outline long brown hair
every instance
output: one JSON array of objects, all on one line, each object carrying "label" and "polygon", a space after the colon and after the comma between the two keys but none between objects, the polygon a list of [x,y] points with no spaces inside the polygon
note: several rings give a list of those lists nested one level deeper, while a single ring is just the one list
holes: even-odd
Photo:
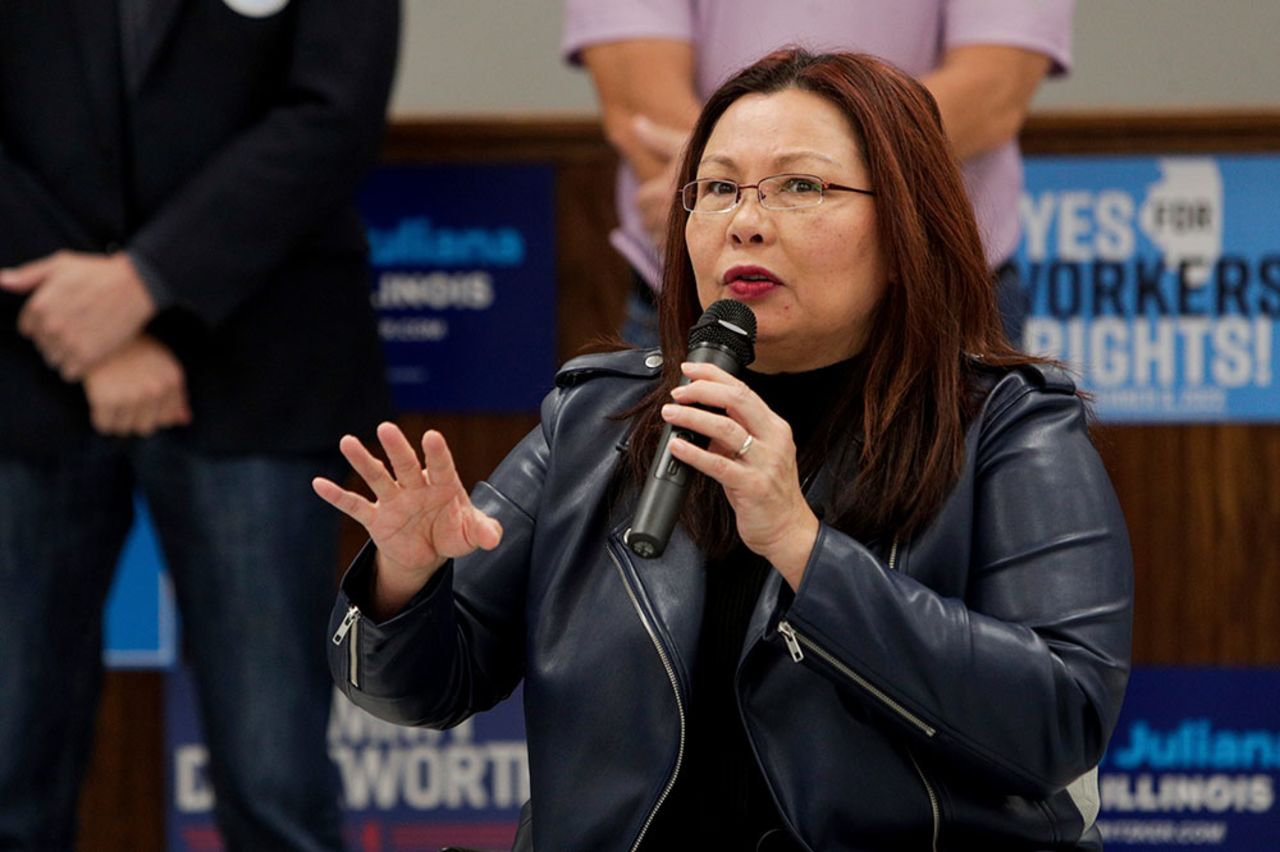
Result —
[{"label": "long brown hair", "polygon": [[[978,407],[970,376],[976,361],[997,368],[1037,361],[1014,350],[1005,337],[977,225],[935,102],[926,87],[888,63],[862,53],[812,54],[798,48],[774,52],[734,76],[710,96],[693,130],[682,161],[679,184],[693,180],[709,136],[726,109],[745,94],[768,94],[791,88],[817,94],[835,105],[846,117],[863,154],[877,210],[878,237],[888,282],[861,355],[865,366],[830,411],[819,454],[835,465],[837,481],[855,484],[838,490],[827,521],[860,534],[908,537],[931,519],[958,477],[963,464],[965,429]],[[643,479],[663,424],[658,410],[680,379],[679,365],[687,351],[686,333],[702,312],[684,234],[687,213],[675,202],[669,217],[663,285],[660,297],[660,339],[665,358],[660,385],[633,410],[636,422],[627,453],[627,473],[635,482]],[[696,476],[682,520],[696,541],[710,552],[723,552],[734,540],[733,516],[717,482]]]}]

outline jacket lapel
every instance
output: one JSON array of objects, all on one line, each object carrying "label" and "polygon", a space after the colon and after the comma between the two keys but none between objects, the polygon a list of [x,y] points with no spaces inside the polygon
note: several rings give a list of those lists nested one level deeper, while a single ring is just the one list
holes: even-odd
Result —
[{"label": "jacket lapel", "polygon": [[[775,570],[770,570],[755,604],[748,626],[739,660],[740,666],[754,646],[768,631],[780,606],[780,601],[785,597],[787,607],[793,596],[789,587],[784,587],[782,576]],[[835,482],[830,463],[826,462],[821,465],[810,481],[804,482],[804,495],[820,519],[825,517],[832,503],[832,490]]]},{"label": "jacket lapel", "polygon": [[118,0],[124,7],[133,9],[137,17],[130,36],[136,42],[125,47],[132,50],[125,60],[127,93],[131,98],[137,95],[171,31],[186,0]]},{"label": "jacket lapel", "polygon": [[622,540],[631,517],[628,511],[626,521],[613,531],[612,543],[645,605],[656,621],[654,626],[660,640],[671,655],[686,696],[687,695],[702,623],[705,592],[705,561],[698,549],[681,526],[677,525],[662,556],[654,559],[643,559],[632,553]]},{"label": "jacket lapel", "polygon": [[782,591],[784,582],[781,575],[775,570],[770,570],[757,599],[748,624],[738,662],[740,666],[757,642],[761,640],[769,629],[770,624],[779,608],[779,598]]},{"label": "jacket lapel", "polygon": [[[634,511],[634,500],[613,514],[612,545],[648,607],[658,622],[655,627],[661,640],[671,654],[687,696],[702,624],[706,589],[705,558],[681,524],[677,524],[662,555],[655,559],[643,559],[632,553],[625,545],[623,537]],[[780,598],[791,596],[779,572],[771,570],[756,601],[747,629],[740,662],[765,634],[779,607]],[[829,464],[822,464],[811,481],[805,483],[805,495],[821,518],[830,504],[834,480]]]},{"label": "jacket lapel", "polygon": [[118,28],[115,4],[94,0],[64,0],[83,64],[83,81],[88,94],[89,105],[98,138],[109,142],[119,138],[120,92],[120,69],[116,38],[102,38],[103,31],[114,35]]}]

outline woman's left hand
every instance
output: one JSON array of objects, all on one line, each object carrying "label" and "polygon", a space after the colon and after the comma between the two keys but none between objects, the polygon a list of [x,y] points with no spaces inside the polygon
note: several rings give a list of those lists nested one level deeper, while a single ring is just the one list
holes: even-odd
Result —
[{"label": "woman's left hand", "polygon": [[[664,421],[712,439],[706,450],[684,440],[672,439],[671,452],[676,458],[720,483],[734,511],[738,532],[746,547],[768,560],[796,590],[818,534],[819,522],[804,497],[799,480],[796,449],[789,424],[769,408],[763,400],[744,383],[712,364],[687,362],[680,367],[691,383],[673,389],[673,403],[662,406]],[[702,410],[694,405],[720,409],[725,413]]]}]

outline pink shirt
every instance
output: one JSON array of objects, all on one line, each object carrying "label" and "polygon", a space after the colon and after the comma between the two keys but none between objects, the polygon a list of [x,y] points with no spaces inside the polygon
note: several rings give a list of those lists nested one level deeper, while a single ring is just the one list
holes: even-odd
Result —
[{"label": "pink shirt", "polygon": [[[589,45],[638,38],[660,38],[691,41],[696,47],[696,90],[703,100],[727,77],[775,48],[795,43],[816,51],[851,50],[876,54],[918,77],[936,68],[949,48],[970,44],[999,44],[1032,49],[1053,59],[1052,74],[1063,74],[1070,68],[1072,0],[787,0],[567,0],[562,47],[567,60],[577,65],[580,51]],[[1019,238],[1018,201],[1022,186],[1022,163],[1016,140],[966,161],[963,171],[992,266],[1012,255]],[[654,287],[660,279],[660,260],[650,244],[632,201],[638,182],[625,162],[619,171],[617,189],[619,228],[610,237],[614,245]]]}]

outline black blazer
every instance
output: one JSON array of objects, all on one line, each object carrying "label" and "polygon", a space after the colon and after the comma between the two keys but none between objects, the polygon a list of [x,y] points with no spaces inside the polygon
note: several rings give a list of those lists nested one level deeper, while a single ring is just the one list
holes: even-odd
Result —
[{"label": "black blazer", "polygon": [[[116,4],[102,0],[45,0],[0,4],[0,266],[13,266],[61,249],[103,252],[125,248],[147,262],[172,298],[147,329],[175,349],[186,369],[195,423],[182,431],[197,447],[214,452],[298,452],[330,447],[342,431],[361,431],[385,412],[386,392],[368,290],[365,238],[354,205],[354,190],[376,152],[395,64],[400,13],[398,0],[292,0],[266,18],[242,15],[224,0],[150,0],[151,17],[125,74]],[[0,452],[53,452],[90,434],[83,390],[62,382],[14,328],[22,299],[0,296]]]}]

